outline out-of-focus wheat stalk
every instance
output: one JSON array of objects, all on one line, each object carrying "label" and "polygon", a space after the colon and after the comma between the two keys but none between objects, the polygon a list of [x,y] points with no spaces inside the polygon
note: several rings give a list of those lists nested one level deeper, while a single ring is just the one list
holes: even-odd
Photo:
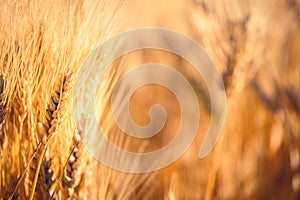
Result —
[{"label": "out-of-focus wheat stalk", "polygon": [[299,89],[300,60],[295,56],[299,50],[299,35],[300,31],[299,12],[299,1],[286,1],[282,0],[276,1],[221,1],[217,4],[207,1],[201,1],[195,0],[193,5],[195,9],[194,16],[194,24],[199,32],[200,42],[215,62],[223,76],[226,87],[228,107],[224,133],[224,141],[226,145],[218,155],[222,158],[217,171],[217,178],[210,181],[214,182],[214,192],[208,198],[243,199],[264,199],[273,197],[283,199],[295,199],[299,198],[299,146],[299,113],[298,104],[300,97],[296,94]]}]

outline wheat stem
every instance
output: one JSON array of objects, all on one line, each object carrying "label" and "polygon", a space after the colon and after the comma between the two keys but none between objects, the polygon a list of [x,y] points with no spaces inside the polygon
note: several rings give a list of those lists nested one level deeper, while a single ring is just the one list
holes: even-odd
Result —
[{"label": "wheat stem", "polygon": [[41,167],[42,161],[44,157],[47,147],[48,143],[49,140],[45,141],[47,142],[43,142],[43,144],[41,148],[42,148],[41,150],[41,154],[39,158],[36,170],[35,176],[33,182],[32,188],[29,200],[32,200],[34,196],[36,186],[39,174],[40,169]]}]

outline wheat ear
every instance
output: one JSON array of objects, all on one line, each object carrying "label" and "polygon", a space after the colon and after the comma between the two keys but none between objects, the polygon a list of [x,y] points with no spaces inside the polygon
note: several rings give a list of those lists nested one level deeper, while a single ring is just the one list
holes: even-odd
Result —
[{"label": "wheat ear", "polygon": [[61,103],[62,103],[61,100],[64,93],[68,88],[71,80],[70,79],[72,74],[70,73],[66,75],[65,75],[62,83],[60,89],[56,91],[54,95],[52,96],[50,104],[48,106],[46,114],[46,119],[44,123],[39,123],[38,132],[38,136],[43,139],[42,140],[42,144],[41,151],[39,158],[37,162],[37,166],[32,186],[32,188],[29,199],[32,200],[34,196],[35,190],[43,160],[48,146],[49,141],[53,138],[55,132],[56,132],[58,121],[58,109]]},{"label": "wheat ear", "polygon": [[82,178],[82,170],[81,166],[82,162],[81,163],[83,144],[81,138],[81,131],[76,130],[73,139],[73,143],[70,154],[66,163],[63,176],[62,179],[62,184],[63,188],[67,191],[66,197],[69,199],[75,199],[73,198],[77,196],[78,199],[78,195],[75,190],[78,185],[79,185]]}]

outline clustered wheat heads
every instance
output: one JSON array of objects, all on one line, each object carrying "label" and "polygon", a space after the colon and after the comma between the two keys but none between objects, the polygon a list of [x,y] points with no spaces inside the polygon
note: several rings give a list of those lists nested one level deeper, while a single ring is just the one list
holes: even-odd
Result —
[{"label": "clustered wheat heads", "polygon": [[[53,193],[55,186],[62,184],[57,180],[63,175],[63,168],[68,156],[75,127],[72,118],[71,74],[67,74],[62,79],[61,75],[67,72],[76,72],[86,56],[97,43],[114,31],[113,13],[119,5],[120,1],[94,1],[76,0],[71,3],[63,0],[57,0],[49,2],[41,2],[35,1],[1,2],[0,33],[0,69],[1,73],[0,88],[1,147],[0,182],[0,199],[48,199]],[[61,194],[64,189],[58,186],[57,198],[63,199]],[[55,91],[53,96],[51,91]]]}]

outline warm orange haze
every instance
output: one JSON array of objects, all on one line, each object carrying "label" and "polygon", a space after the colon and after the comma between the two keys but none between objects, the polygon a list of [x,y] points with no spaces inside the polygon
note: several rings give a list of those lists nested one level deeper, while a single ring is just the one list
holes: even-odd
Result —
[{"label": "warm orange haze", "polygon": [[[0,199],[151,199],[190,200],[203,199],[296,200],[300,198],[300,18],[300,0],[268,0],[264,1],[228,0],[211,1],[205,0],[79,0],[23,1],[1,1],[0,6],[0,189]],[[140,36],[130,40],[122,37],[122,44],[109,43],[108,48],[101,49],[104,53],[93,58],[100,65],[113,59],[99,79],[81,79],[81,69],[94,63],[87,58],[100,43],[122,32],[145,27],[159,27],[185,34],[204,49],[223,79],[227,101],[218,102],[221,98],[213,100],[207,80],[216,81],[210,65],[203,64],[209,77],[202,77],[191,61],[164,49],[141,48],[116,58],[113,54],[127,44],[132,46],[155,42],[170,48],[178,48],[185,53],[203,59],[190,43],[183,44],[178,40],[171,40],[171,35]],[[184,123],[197,126],[196,135],[180,157],[166,167],[146,173],[123,172],[110,167],[115,166],[133,169],[147,169],[158,163],[145,162],[144,155],[162,149],[173,142],[177,132]],[[211,107],[226,103],[226,117],[224,123],[219,119],[222,130],[214,147],[206,157],[199,159],[198,155],[215,113]],[[94,113],[79,117],[73,112],[77,102],[74,93],[79,89],[92,87],[96,86]],[[131,160],[104,145],[103,141],[94,140],[89,121],[95,115],[104,134],[113,145],[128,152],[140,153],[141,159]],[[182,84],[172,76],[151,72],[153,63],[158,63],[176,72],[190,84],[199,106],[192,104],[193,95],[184,93],[183,99],[177,97],[176,88],[179,92]],[[126,132],[120,125],[128,128],[131,122],[123,116],[128,112],[136,127],[146,127],[153,122],[152,128],[139,130],[158,130],[156,135],[147,131],[142,134],[153,136],[142,138]],[[132,85],[152,78],[160,78],[175,89],[157,84],[150,84],[137,88],[126,103]],[[93,141],[95,146],[103,151],[108,160],[105,164],[93,154],[84,139]],[[142,74],[132,76],[126,84],[117,85],[125,75],[146,64],[149,68]],[[163,108],[167,118],[160,130],[156,128],[162,124],[161,116],[154,112],[153,104]],[[84,94],[90,94],[90,90],[80,90],[83,97],[82,112],[90,102]],[[157,160],[170,158],[177,149],[156,156]],[[199,109],[200,121],[194,115]],[[191,106],[186,110],[182,107],[185,103]],[[186,137],[191,131],[182,131]],[[222,88],[222,84],[218,82],[218,87]],[[178,142],[177,148],[183,148]],[[77,80],[87,80],[82,83]]]}]

